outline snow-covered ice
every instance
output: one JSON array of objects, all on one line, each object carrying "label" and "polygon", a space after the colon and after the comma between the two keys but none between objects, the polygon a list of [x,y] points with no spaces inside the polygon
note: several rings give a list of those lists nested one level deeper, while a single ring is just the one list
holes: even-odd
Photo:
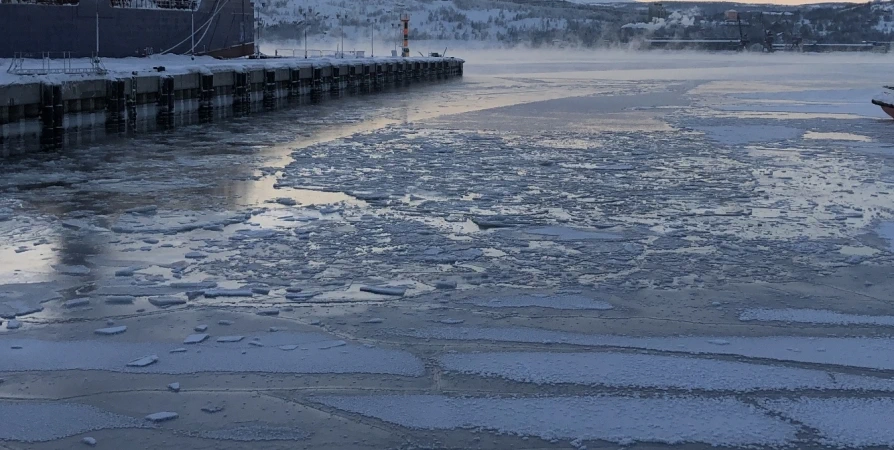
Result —
[{"label": "snow-covered ice", "polygon": [[[292,333],[280,332],[255,336],[248,339],[264,346],[256,347],[234,341],[218,345],[201,345],[201,351],[176,354],[161,359],[156,355],[169,353],[171,346],[165,343],[146,343],[99,341],[70,341],[58,342],[23,339],[7,339],[8,346],[0,346],[0,371],[93,370],[102,370],[119,372],[162,373],[175,374],[203,372],[333,373],[379,373],[418,376],[423,373],[423,362],[409,352],[352,344],[317,333]],[[298,345],[302,352],[289,356],[277,347],[283,345]],[[239,357],[240,350],[249,350],[244,357]],[[22,350],[13,350],[10,346],[22,346]],[[135,355],[150,355],[134,359]]]},{"label": "snow-covered ice", "polygon": [[[679,353],[733,355],[755,358],[889,370],[894,370],[894,338],[883,338],[793,337],[789,336],[761,337],[710,336],[706,337],[633,337],[606,335],[594,335],[530,328],[437,327],[432,327],[428,329],[405,333],[417,337],[453,340],[473,340],[528,343],[545,343],[608,347],[619,347],[666,351]],[[725,345],[716,345],[717,339],[722,339]]]},{"label": "snow-covered ice", "polygon": [[138,420],[129,417],[107,412],[88,405],[60,402],[18,402],[2,401],[0,405],[0,435],[0,440],[26,442],[44,442],[96,430],[122,428],[133,428],[143,426]]},{"label": "snow-covered ice", "polygon": [[748,309],[742,312],[738,318],[742,321],[774,321],[800,323],[842,325],[894,326],[894,316],[878,316],[850,314],[826,310],[794,309]]},{"label": "snow-covered ice", "polygon": [[894,446],[894,427],[890,426],[894,418],[894,399],[888,396],[883,398],[858,397],[854,398],[825,398],[803,397],[792,399],[780,399],[764,400],[760,404],[770,410],[778,413],[783,417],[788,418],[816,430],[820,434],[820,444],[838,448],[854,448],[875,446],[888,448]]},{"label": "snow-covered ice", "polygon": [[157,412],[148,415],[144,418],[148,421],[156,423],[168,421],[178,418],[179,414],[174,412],[165,411],[161,412]]},{"label": "snow-covered ice", "polygon": [[127,326],[118,326],[114,327],[110,327],[98,329],[94,331],[95,334],[102,335],[114,335],[123,333],[127,330]]},{"label": "snow-covered ice", "polygon": [[525,436],[536,436],[544,439],[601,440],[620,443],[646,442],[671,444],[702,443],[717,446],[775,446],[787,444],[796,437],[797,427],[775,418],[756,408],[731,398],[665,397],[655,398],[635,398],[608,396],[528,398],[459,398],[431,395],[382,395],[378,396],[331,396],[314,398],[320,403],[411,428],[430,429],[481,428]]},{"label": "snow-covered ice", "polygon": [[[192,334],[186,337],[183,342],[185,344],[197,344],[202,342],[207,339],[209,335],[205,333],[199,334]],[[199,330],[199,327],[196,327],[196,331],[201,331],[205,331],[206,327],[201,327],[202,328],[203,329]]]},{"label": "snow-covered ice", "polygon": [[512,352],[467,353],[442,355],[438,360],[445,370],[487,376],[497,376],[520,382],[544,384],[564,383],[618,387],[633,387],[667,389],[734,391],[741,392],[771,390],[869,390],[894,391],[894,380],[841,374],[830,377],[829,371],[691,357],[601,352],[580,353]]},{"label": "snow-covered ice", "polygon": [[159,358],[155,355],[151,355],[145,357],[139,358],[128,363],[127,364],[128,367],[134,367],[141,368],[149,366],[158,362]]}]

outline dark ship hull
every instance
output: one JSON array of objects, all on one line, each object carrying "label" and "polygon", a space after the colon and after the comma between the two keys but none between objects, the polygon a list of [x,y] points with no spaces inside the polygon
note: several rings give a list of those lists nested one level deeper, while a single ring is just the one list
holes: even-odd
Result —
[{"label": "dark ship hull", "polygon": [[254,23],[253,6],[250,0],[0,0],[0,30],[4,30],[0,43],[0,57],[10,58],[19,53],[28,53],[37,58],[44,52],[70,52],[72,57],[89,57],[97,51],[97,33],[99,37],[99,57],[126,57],[165,52],[185,55],[195,46],[194,53],[223,57],[238,57],[254,53]]}]

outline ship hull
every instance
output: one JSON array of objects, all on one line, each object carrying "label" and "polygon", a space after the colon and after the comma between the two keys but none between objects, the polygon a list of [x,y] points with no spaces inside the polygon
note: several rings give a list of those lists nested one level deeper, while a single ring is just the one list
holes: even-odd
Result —
[{"label": "ship hull", "polygon": [[87,57],[95,53],[97,45],[97,21],[99,25],[99,55],[103,57],[130,57],[166,51],[178,54],[189,53],[192,46],[191,31],[195,25],[195,53],[235,57],[249,55],[254,52],[254,27],[253,8],[250,0],[202,0],[196,11],[168,9],[145,9],[113,7],[109,0],[82,0],[76,5],[19,4],[0,3],[0,29],[4,30],[4,38],[0,40],[0,57],[9,58],[20,52],[30,53],[39,57],[42,52],[71,52],[73,57]]},{"label": "ship hull", "polygon": [[894,94],[891,93],[894,92],[894,88],[886,86],[884,91],[874,97],[871,102],[875,105],[879,106],[888,116],[894,118]]}]

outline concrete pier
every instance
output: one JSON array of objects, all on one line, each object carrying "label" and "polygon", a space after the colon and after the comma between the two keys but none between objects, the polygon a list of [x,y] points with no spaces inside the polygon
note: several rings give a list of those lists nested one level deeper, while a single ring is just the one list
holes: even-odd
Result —
[{"label": "concrete pier", "polygon": [[106,75],[71,77],[51,75],[0,79],[0,157],[39,149],[52,150],[82,142],[95,141],[105,135],[130,133],[169,128],[273,109],[303,101],[316,101],[332,94],[370,92],[385,88],[433,80],[462,76],[464,60],[455,58],[360,58],[354,59],[286,59],[252,60],[171,68],[133,71],[113,70]]}]

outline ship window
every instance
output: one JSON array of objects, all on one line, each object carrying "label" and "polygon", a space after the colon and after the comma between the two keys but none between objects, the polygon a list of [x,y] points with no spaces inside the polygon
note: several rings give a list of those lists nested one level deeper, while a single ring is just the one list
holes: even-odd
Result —
[{"label": "ship window", "polygon": [[119,8],[148,9],[165,9],[188,10],[196,10],[201,0],[110,0],[111,6]]}]

